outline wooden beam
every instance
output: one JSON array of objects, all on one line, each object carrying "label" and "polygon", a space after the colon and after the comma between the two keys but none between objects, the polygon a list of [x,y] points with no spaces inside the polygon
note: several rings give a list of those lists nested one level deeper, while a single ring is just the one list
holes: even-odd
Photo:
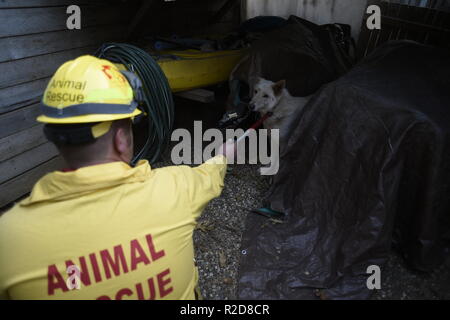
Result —
[{"label": "wooden beam", "polygon": [[15,157],[2,162],[0,162],[0,183],[3,183],[39,165],[44,162],[57,156],[58,155],[58,151],[55,146],[51,143],[47,142],[33,149],[31,149]]},{"label": "wooden beam", "polygon": [[0,97],[2,97],[0,100],[0,115],[4,113],[10,112],[33,104],[39,103],[42,95],[51,77],[44,77],[46,78],[39,79],[32,81],[5,88],[0,90]]},{"label": "wooden beam", "polygon": [[142,0],[141,5],[135,15],[132,19],[127,31],[127,39],[129,39],[134,32],[137,27],[147,13],[151,7],[157,3],[157,0]]},{"label": "wooden beam", "polygon": [[66,7],[70,5],[78,5],[101,4],[108,4],[106,0],[23,0],[19,1],[15,0],[2,0],[0,3],[0,9],[7,8],[9,9],[14,8],[18,8],[41,7],[47,7],[64,6]]},{"label": "wooden beam", "polygon": [[241,1],[239,0],[227,0],[224,4],[214,16],[210,19],[209,24],[213,24],[219,22],[235,5]]},{"label": "wooden beam", "polygon": [[202,89],[196,89],[192,90],[186,91],[176,93],[177,96],[187,99],[197,101],[203,103],[210,103],[214,101],[215,99],[215,95],[213,91]]},{"label": "wooden beam", "polygon": [[16,133],[25,129],[31,128],[39,123],[35,119],[41,114],[40,107],[40,103],[36,103],[26,107],[4,114],[0,116],[0,139]]},{"label": "wooden beam", "polygon": [[1,139],[0,140],[0,162],[7,160],[16,156],[26,151],[36,147],[46,142],[47,140],[44,135],[43,130],[43,125],[41,124],[36,125],[36,126],[26,129],[14,134]]},{"label": "wooden beam", "polygon": [[90,46],[63,51],[16,60],[0,63],[0,69],[2,73],[0,79],[0,89],[2,89],[51,76],[63,63],[85,54],[92,54],[98,48],[98,44],[94,46]]},{"label": "wooden beam", "polygon": [[122,41],[124,37],[125,24],[117,24],[113,25],[81,28],[81,30],[66,30],[32,34],[14,37],[0,38],[0,62],[4,62],[36,56],[74,49],[82,47],[95,46],[100,46],[102,43],[112,41]]},{"label": "wooden beam", "polygon": [[61,157],[56,157],[10,180],[0,185],[0,208],[18,199],[22,196],[30,192],[35,183],[42,177],[46,174],[53,171],[60,169],[64,167],[64,162]]},{"label": "wooden beam", "polygon": [[[24,8],[0,10],[0,19],[2,26],[0,29],[0,37],[8,37],[33,34],[45,32],[67,30],[66,21],[68,16],[66,12],[67,7],[32,7],[30,8]],[[82,11],[82,29],[91,26],[99,26],[103,25],[127,23],[131,15],[131,5],[123,4],[119,6],[109,5],[93,5],[85,5],[80,7]]]}]

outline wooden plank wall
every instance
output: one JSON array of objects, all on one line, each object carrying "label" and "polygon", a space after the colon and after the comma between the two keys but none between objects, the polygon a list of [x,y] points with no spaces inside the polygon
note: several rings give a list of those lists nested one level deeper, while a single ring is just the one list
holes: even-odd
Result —
[{"label": "wooden plank wall", "polygon": [[367,5],[374,4],[379,5],[382,13],[381,26],[381,30],[368,30],[366,26],[368,15],[365,15],[358,44],[358,51],[361,58],[367,55],[380,45],[391,40],[411,40],[426,44],[442,47],[450,48],[450,6],[439,0],[377,0],[370,0]]},{"label": "wooden plank wall", "polygon": [[[135,14],[136,2],[97,0],[1,0],[0,5],[0,174],[0,208],[29,192],[33,184],[43,175],[60,167],[62,163],[54,146],[47,141],[43,135],[41,126],[34,120],[39,113],[39,101],[50,77],[63,62],[84,54],[91,54],[103,43],[109,41],[123,41],[127,26],[133,14]],[[72,4],[80,5],[82,24],[81,30],[66,30],[67,6]]]},{"label": "wooden plank wall", "polygon": [[[183,35],[228,32],[239,25],[241,8],[239,0],[235,0],[230,10],[213,22],[211,20],[229,0],[179,0],[172,2],[166,2],[162,0],[0,0],[0,184],[0,208],[29,192],[34,183],[43,175],[60,167],[62,163],[55,148],[45,138],[42,133],[42,127],[35,120],[39,113],[39,100],[52,74],[64,62],[84,54],[92,53],[104,42],[130,40],[125,38],[131,21],[136,15],[143,1],[153,1],[155,4],[142,20],[132,38],[136,39],[145,34],[174,34]],[[82,13],[82,29],[76,31],[66,30],[67,6],[73,4],[80,5]]]}]

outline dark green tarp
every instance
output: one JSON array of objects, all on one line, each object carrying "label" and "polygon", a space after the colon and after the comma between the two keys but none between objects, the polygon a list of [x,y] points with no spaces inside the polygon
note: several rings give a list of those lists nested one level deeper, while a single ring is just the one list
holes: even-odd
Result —
[{"label": "dark green tarp", "polygon": [[381,47],[341,78],[324,86],[312,99],[298,116],[297,125],[291,133],[287,148],[281,157],[280,169],[266,197],[274,209],[288,213],[284,224],[273,224],[256,215],[249,215],[243,237],[238,296],[242,299],[289,299],[314,298],[313,289],[322,288],[322,298],[341,299],[368,298],[372,292],[366,286],[368,266],[376,265],[382,268],[393,246],[399,250],[411,268],[421,271],[430,271],[441,263],[448,251],[450,223],[450,52],[410,42],[392,42]]}]

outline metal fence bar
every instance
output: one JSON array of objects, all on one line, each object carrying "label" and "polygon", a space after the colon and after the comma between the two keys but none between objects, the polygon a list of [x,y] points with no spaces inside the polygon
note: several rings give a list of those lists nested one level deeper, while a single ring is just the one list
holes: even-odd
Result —
[{"label": "metal fence bar", "polygon": [[[368,30],[364,25],[358,45],[359,57],[364,57],[377,47],[387,41],[394,40],[402,40],[406,39],[415,41],[426,44],[450,48],[450,21],[450,5],[450,1],[446,0],[372,0],[369,4],[376,4],[380,6],[382,10],[382,30]],[[368,15],[364,17],[367,19]]]}]

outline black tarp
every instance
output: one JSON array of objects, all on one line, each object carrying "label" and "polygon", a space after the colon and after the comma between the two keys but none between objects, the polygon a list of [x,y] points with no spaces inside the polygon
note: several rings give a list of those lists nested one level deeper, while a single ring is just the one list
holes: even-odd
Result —
[{"label": "black tarp", "polygon": [[[351,64],[350,59],[346,52],[345,43],[349,41],[350,33],[349,26],[341,25],[326,25],[320,26],[295,16],[291,16],[284,25],[264,35],[258,40],[252,43],[249,53],[242,60],[231,76],[231,80],[240,80],[252,86],[259,76],[272,81],[286,80],[289,91],[296,96],[308,96],[314,93],[324,84],[334,80],[347,71]],[[341,35],[337,30],[343,30]],[[336,37],[341,38],[337,43]]]},{"label": "black tarp", "polygon": [[373,292],[367,289],[367,268],[372,265],[383,266],[392,248],[398,249],[409,266],[416,270],[427,272],[439,265],[448,252],[450,221],[450,52],[444,50],[407,42],[392,42],[381,47],[341,78],[323,87],[298,116],[297,124],[281,157],[280,170],[274,179],[266,197],[273,209],[288,213],[284,224],[273,223],[262,217],[250,214],[247,219],[242,244],[238,296],[242,299],[291,299],[314,298],[313,288],[321,289],[321,297],[331,299],[366,299]]}]

